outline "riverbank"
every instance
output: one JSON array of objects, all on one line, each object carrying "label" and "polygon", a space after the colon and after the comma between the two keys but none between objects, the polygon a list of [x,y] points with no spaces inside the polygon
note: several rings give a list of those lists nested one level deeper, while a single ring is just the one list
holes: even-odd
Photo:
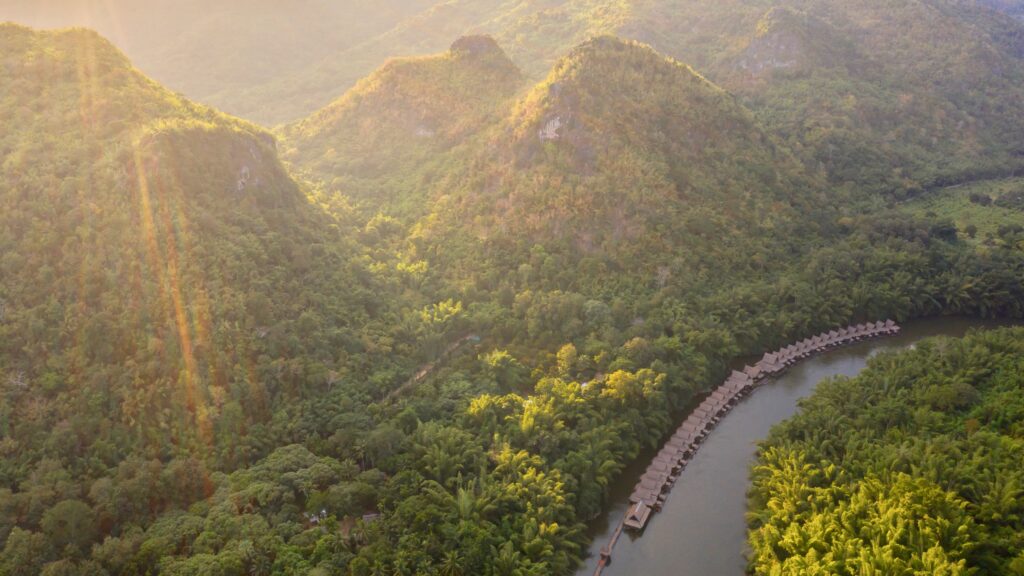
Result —
[{"label": "riverbank", "polygon": [[[828,352],[794,366],[785,374],[768,382],[736,407],[709,435],[680,478],[661,512],[652,518],[642,539],[625,533],[617,544],[612,564],[604,571],[605,576],[634,574],[659,575],[693,574],[740,575],[745,570],[746,528],[745,518],[749,471],[757,442],[764,438],[773,425],[793,415],[799,399],[809,395],[820,380],[838,375],[854,375],[862,369],[870,356],[884,350],[897,349],[912,345],[923,338],[942,335],[961,336],[972,327],[993,327],[1001,324],[960,318],[941,318],[910,323],[900,335],[882,340],[863,342]],[[592,525],[590,555],[576,574],[593,574],[599,560],[599,554],[629,506],[628,497],[653,455],[653,451],[641,456],[612,488],[612,504],[604,516]]]}]

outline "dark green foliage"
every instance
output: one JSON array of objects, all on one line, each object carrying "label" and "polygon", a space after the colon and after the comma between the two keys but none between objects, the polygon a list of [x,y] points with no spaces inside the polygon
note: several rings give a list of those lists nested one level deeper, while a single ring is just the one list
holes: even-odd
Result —
[{"label": "dark green foliage", "polygon": [[994,204],[1002,208],[1012,209],[1018,211],[1024,211],[1024,189],[1007,192],[995,199]]}]

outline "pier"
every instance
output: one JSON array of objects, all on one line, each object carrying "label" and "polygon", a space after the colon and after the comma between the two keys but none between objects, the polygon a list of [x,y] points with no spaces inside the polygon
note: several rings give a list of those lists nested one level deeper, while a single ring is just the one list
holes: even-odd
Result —
[{"label": "pier", "polygon": [[667,440],[636,485],[630,497],[630,506],[608,544],[602,548],[601,557],[594,576],[600,576],[605,566],[610,564],[613,549],[623,529],[642,531],[653,514],[661,509],[675,483],[706,437],[718,422],[741,400],[767,378],[780,374],[794,364],[815,354],[863,340],[899,333],[900,328],[892,319],[882,322],[860,324],[826,332],[766,354],[756,364],[731,373],[721,385],[712,391]]}]

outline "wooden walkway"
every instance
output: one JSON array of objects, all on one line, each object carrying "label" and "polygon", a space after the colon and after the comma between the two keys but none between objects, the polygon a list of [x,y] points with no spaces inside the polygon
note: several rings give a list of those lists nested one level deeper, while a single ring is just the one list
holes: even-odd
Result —
[{"label": "wooden walkway", "polygon": [[898,333],[901,329],[894,321],[861,324],[821,334],[767,354],[756,364],[734,372],[698,406],[680,426],[655,457],[635,487],[630,499],[630,507],[603,551],[594,576],[599,576],[610,562],[613,549],[624,527],[639,531],[645,527],[652,514],[661,509],[672,487],[709,432],[742,398],[748,394],[765,378],[779,374],[792,365],[815,354],[858,341]]}]

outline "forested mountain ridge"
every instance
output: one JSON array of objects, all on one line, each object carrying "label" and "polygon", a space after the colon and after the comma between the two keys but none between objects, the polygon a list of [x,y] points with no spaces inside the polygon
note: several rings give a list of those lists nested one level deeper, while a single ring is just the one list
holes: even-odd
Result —
[{"label": "forested mountain ridge", "polygon": [[[286,159],[357,201],[367,202],[375,209],[387,204],[393,212],[402,199],[398,191],[421,183],[411,177],[452,148],[466,141],[497,120],[522,84],[522,74],[490,37],[464,37],[454,43],[446,53],[434,56],[392,60],[333,103],[301,122],[285,127]],[[415,203],[422,205],[421,199],[414,198]]]},{"label": "forested mountain ridge", "polygon": [[[277,160],[273,136],[261,129],[185,100],[145,78],[110,44],[89,30],[39,32],[12,25],[0,25],[0,208],[0,486],[0,532],[6,545],[0,557],[0,574],[36,574],[44,567],[98,573],[90,557],[111,559],[105,570],[145,573],[162,557],[134,563],[117,548],[167,510],[182,510],[209,497],[221,484],[218,475],[252,463],[303,434],[274,422],[278,410],[335,387],[371,365],[384,369],[390,362],[372,359],[385,334],[387,312],[381,301],[382,285],[368,272],[343,216],[331,217],[313,203]],[[125,540],[108,541],[108,552],[93,553],[92,546],[112,535]]]},{"label": "forested mountain ridge", "polygon": [[[1020,51],[1020,25],[986,11],[955,2],[840,2],[813,0],[774,4],[767,2],[727,2],[713,11],[699,11],[698,2],[676,2],[670,18],[654,4],[633,31],[658,50],[692,63],[726,88],[736,91],[774,133],[780,134],[811,167],[820,167],[835,184],[856,183],[858,187],[905,194],[967,172],[1006,169],[1019,165],[1022,139],[1021,125],[1007,121],[1002,112],[1019,108],[1024,66]],[[692,26],[677,27],[678,22],[692,22]],[[734,46],[748,46],[737,53]]]},{"label": "forested mountain ridge", "polygon": [[[838,2],[834,0],[734,1],[712,5],[695,0],[663,0],[630,3],[564,1],[541,9],[525,4],[504,3],[489,10],[479,3],[450,2],[401,23],[386,34],[350,49],[341,57],[282,85],[282,90],[300,91],[305,95],[325,92],[329,83],[350,75],[361,76],[388,56],[440,50],[449,33],[490,33],[529,77],[538,78],[574,46],[595,35],[610,33],[650,44],[655,50],[691,65],[718,84],[740,96],[745,104],[812,169],[827,174],[834,185],[903,196],[936,185],[980,175],[1010,172],[1024,163],[1024,126],[1014,118],[1022,117],[1019,94],[1024,87],[1023,24],[974,3],[954,0],[926,0],[893,4],[879,1]],[[334,89],[339,94],[354,78]]]},{"label": "forested mountain ridge", "polygon": [[[1024,165],[1024,112],[1019,95],[1024,88],[1024,23],[1008,15],[1018,10],[1014,3],[987,4],[973,0],[916,0],[903,2],[816,0],[732,0],[711,4],[698,0],[561,0],[540,5],[529,2],[392,0],[382,5],[359,2],[340,5],[308,0],[293,10],[306,24],[276,13],[282,8],[271,2],[244,3],[222,0],[208,10],[193,1],[168,14],[166,7],[101,6],[96,0],[47,0],[46,6],[19,6],[19,0],[0,5],[0,16],[42,25],[91,24],[124,38],[123,43],[159,78],[195,97],[263,123],[295,122],[339,97],[390,58],[438,53],[459,35],[491,34],[532,81],[542,79],[558,59],[590,37],[607,34],[640,41],[686,64],[738,96],[809,168],[828,176],[833,186],[902,197],[930,187],[983,176],[1007,174]],[[255,37],[237,24],[257,19],[276,33]],[[196,70],[186,63],[196,58],[213,63]],[[173,28],[182,32],[171,36],[160,30]]]},{"label": "forested mountain ridge", "polygon": [[[449,274],[466,269],[483,254],[489,267],[516,267],[538,248],[568,266],[584,261],[596,267],[592,273],[544,287],[581,287],[604,275],[600,270],[620,269],[622,277],[652,286],[716,260],[751,239],[747,256],[758,261],[800,227],[812,229],[826,221],[823,182],[804,172],[802,167],[733,97],[683,65],[638,44],[602,37],[581,44],[555,66],[549,77],[519,99],[508,116],[481,135],[480,142],[447,172],[436,188],[433,211],[414,228],[414,244],[428,248],[428,259],[440,259],[432,269]],[[799,209],[806,213],[801,224],[794,216]]]},{"label": "forested mountain ridge", "polygon": [[[88,25],[115,36],[147,71],[190,96],[264,123],[293,122],[328,104],[390,58],[441,52],[460,35],[491,34],[534,82],[574,47],[594,35],[611,34],[648,43],[656,50],[688,64],[727,89],[742,95],[746,104],[809,165],[829,173],[835,185],[854,183],[870,190],[903,194],[973,175],[1007,172],[1019,165],[1023,141],[1018,93],[1022,90],[1021,22],[1006,15],[1020,12],[1016,3],[967,0],[917,0],[904,2],[815,0],[734,0],[711,4],[698,0],[561,0],[554,2],[392,0],[386,3],[305,1],[283,17],[276,2],[175,3],[173,12],[158,3],[117,2],[109,6],[96,0],[48,0],[42,3],[8,0],[0,5],[0,17],[38,25]],[[809,15],[819,37],[831,45],[790,43],[779,56],[825,49],[835,57],[826,63],[809,58],[796,67],[779,58],[755,83],[739,65],[750,56],[736,53],[737,46],[764,44],[766,18],[776,9]],[[237,23],[258,20],[268,33],[255,36]],[[211,64],[197,68],[187,64],[196,57]]]}]

